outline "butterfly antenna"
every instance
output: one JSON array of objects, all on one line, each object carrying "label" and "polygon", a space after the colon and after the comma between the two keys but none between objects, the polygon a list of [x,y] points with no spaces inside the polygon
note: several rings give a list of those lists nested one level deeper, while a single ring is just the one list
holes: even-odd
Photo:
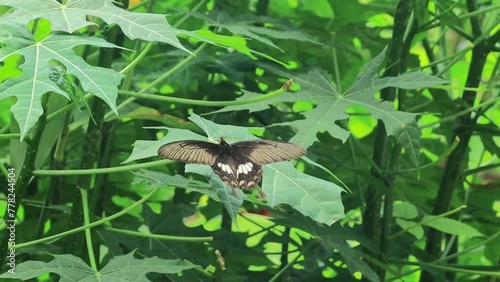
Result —
[{"label": "butterfly antenna", "polygon": [[[207,134],[208,139],[213,140],[217,140],[214,137],[216,134],[217,136],[217,130],[211,126],[206,122],[205,123],[205,119],[200,116],[199,117],[202,123],[204,128],[201,129]],[[212,132],[216,132],[214,134],[214,136],[211,136],[210,131]],[[209,130],[210,129],[212,130]]]},{"label": "butterfly antenna", "polygon": [[223,130],[221,134],[220,133],[220,138],[223,138],[225,134],[225,133],[230,125],[231,125],[233,118],[234,117],[236,113],[234,112],[232,112],[232,113],[229,120],[228,124],[226,124],[223,128]]}]

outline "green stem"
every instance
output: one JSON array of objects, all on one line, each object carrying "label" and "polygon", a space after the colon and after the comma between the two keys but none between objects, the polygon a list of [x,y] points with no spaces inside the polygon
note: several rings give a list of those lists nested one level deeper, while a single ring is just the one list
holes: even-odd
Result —
[{"label": "green stem", "polygon": [[123,234],[139,238],[144,238],[162,240],[168,241],[189,242],[209,242],[213,240],[213,236],[203,237],[189,237],[173,236],[156,234],[150,233],[146,233],[120,229],[109,227],[105,227],[104,229],[108,231],[116,233]]},{"label": "green stem", "polygon": [[121,216],[126,214],[135,208],[139,207],[151,197],[157,190],[153,190],[141,199],[133,204],[127,207],[121,211],[100,220],[98,220],[87,225],[82,226],[57,234],[36,240],[24,243],[18,244],[11,246],[15,249],[20,249],[51,241],[66,237],[66,236],[74,234],[109,222]]},{"label": "green stem", "polygon": [[9,133],[7,134],[0,134],[0,140],[3,139],[19,139],[20,137],[20,133]]},{"label": "green stem", "polygon": [[124,90],[118,91],[119,94],[136,98],[140,98],[144,99],[160,101],[164,102],[175,103],[190,105],[209,106],[227,106],[244,105],[263,101],[280,95],[286,92],[286,90],[281,88],[277,90],[260,96],[242,100],[224,101],[210,101],[191,99],[182,98],[149,94],[139,92],[125,91]]},{"label": "green stem", "polygon": [[[84,230],[85,234],[86,242],[90,263],[91,268],[96,272],[98,271],[95,256],[92,245],[92,238],[90,229],[86,229]],[[83,189],[81,189],[81,198],[83,210],[84,223],[86,227],[87,226],[90,225],[90,221],[89,214],[90,214],[88,200],[88,195],[87,190]]]},{"label": "green stem", "polygon": [[159,160],[157,161],[123,166],[115,167],[104,168],[86,169],[62,170],[36,170],[32,173],[37,176],[41,176],[60,175],[58,176],[67,175],[85,175],[102,174],[122,172],[127,171],[140,169],[159,166],[167,164],[173,162],[170,160]]}]

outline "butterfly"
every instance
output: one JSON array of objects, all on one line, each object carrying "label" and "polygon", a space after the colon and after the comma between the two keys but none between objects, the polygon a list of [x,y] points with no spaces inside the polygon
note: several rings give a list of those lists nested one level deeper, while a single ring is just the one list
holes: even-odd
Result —
[{"label": "butterfly", "polygon": [[226,183],[231,186],[234,196],[238,198],[235,188],[248,189],[257,188],[260,194],[264,199],[265,193],[258,187],[262,174],[262,165],[277,162],[300,158],[305,155],[306,151],[300,147],[291,143],[263,140],[256,140],[242,141],[230,144],[221,137],[218,144],[201,141],[191,140],[179,141],[166,144],[160,147],[158,151],[158,155],[163,158],[189,163],[193,163],[210,165],[215,173]]}]

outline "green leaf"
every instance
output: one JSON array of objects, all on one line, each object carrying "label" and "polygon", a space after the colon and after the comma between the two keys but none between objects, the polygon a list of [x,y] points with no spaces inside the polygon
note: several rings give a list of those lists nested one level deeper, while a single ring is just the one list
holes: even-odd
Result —
[{"label": "green leaf", "polygon": [[[241,189],[236,189],[235,192],[238,196],[238,198],[234,197],[233,193],[233,189],[227,185],[216,175],[212,173],[214,177],[210,177],[210,184],[216,189],[217,195],[220,200],[224,206],[231,218],[233,223],[238,227],[237,216],[238,212],[242,205],[244,200],[243,200],[246,196]],[[186,171],[190,171],[190,169],[186,168]]]},{"label": "green leaf", "polygon": [[54,0],[26,0],[22,1],[10,0],[1,0],[0,5],[12,6],[15,11],[10,14],[4,15],[0,20],[8,22],[18,22],[22,23],[41,18],[45,18],[50,21],[52,30],[57,31],[64,31],[70,33],[82,28],[97,24],[87,20],[91,16],[98,17],[110,25],[114,24],[118,25],[126,36],[131,39],[140,39],[148,41],[154,41],[163,42],[190,53],[179,41],[176,36],[180,32],[169,25],[164,15],[131,12],[115,6],[112,0],[103,0],[99,1],[89,0],[69,0],[64,5]]},{"label": "green leaf", "polygon": [[22,75],[5,81],[0,86],[0,99],[12,96],[17,97],[17,102],[11,109],[19,125],[22,140],[28,131],[36,122],[43,112],[41,99],[44,94],[51,91],[69,98],[68,94],[59,88],[50,78],[51,72],[50,61],[55,60],[64,65],[68,73],[78,78],[83,88],[105,101],[110,108],[116,112],[117,87],[122,79],[123,75],[110,69],[91,66],[71,50],[75,47],[82,45],[90,45],[102,47],[117,47],[113,44],[108,43],[99,38],[81,37],[66,35],[50,35],[41,42],[36,42],[32,35],[23,27],[9,23],[0,23],[0,40],[5,46],[0,49],[0,63],[12,55],[17,54],[24,56],[25,62],[21,65]]},{"label": "green leaf", "polygon": [[262,185],[264,191],[268,195],[267,200],[272,207],[284,203],[289,205],[303,214],[310,217],[316,221],[330,225],[345,216],[344,209],[341,199],[341,194],[344,190],[335,184],[303,173],[295,169],[290,162],[281,162],[264,166],[263,181]]},{"label": "green leaf", "polygon": [[424,229],[420,226],[415,226],[416,223],[414,222],[405,220],[400,218],[396,218],[395,220],[398,225],[403,229],[405,229],[411,227],[413,227],[407,230],[409,233],[415,236],[415,238],[419,240],[423,238],[424,234]]},{"label": "green leaf", "polygon": [[226,29],[235,35],[243,35],[246,37],[282,51],[284,51],[267,37],[278,39],[291,40],[296,40],[302,42],[309,42],[315,44],[322,44],[319,42],[314,40],[307,34],[299,30],[295,26],[284,24],[283,22],[270,17],[252,15],[235,17],[230,15],[224,11],[214,11],[208,15],[196,12],[182,10],[171,8],[171,9],[184,14],[188,14],[204,21],[209,25]]},{"label": "green leaf", "polygon": [[429,226],[438,230],[445,233],[466,236],[472,237],[481,236],[485,236],[474,228],[469,225],[453,219],[447,218],[438,218],[435,216],[428,216],[424,216],[422,220],[423,225]]},{"label": "green leaf", "polygon": [[418,211],[416,207],[416,206],[411,203],[398,201],[394,203],[394,208],[393,213],[394,217],[396,217],[406,219],[413,219],[417,217],[418,215]]},{"label": "green leaf", "polygon": [[72,255],[67,254],[63,255],[52,255],[55,259],[47,263],[38,261],[28,261],[17,265],[15,274],[7,273],[0,275],[0,278],[21,279],[23,280],[35,278],[46,273],[54,273],[60,276],[62,281],[121,281],[126,276],[128,281],[150,281],[146,276],[147,273],[155,272],[158,273],[179,273],[185,270],[200,267],[180,260],[167,260],[156,257],[151,258],[147,258],[140,260],[133,257],[133,252],[125,255],[113,257],[105,267],[101,270],[96,272],[81,259]]},{"label": "green leaf", "polygon": [[[408,154],[413,165],[417,166],[420,146],[420,138],[421,132],[416,123],[416,113],[403,112],[395,110],[392,102],[382,101],[375,98],[375,93],[386,87],[398,87],[406,89],[413,89],[429,87],[438,84],[446,83],[448,81],[420,72],[406,73],[396,77],[376,78],[377,72],[384,59],[384,51],[365,66],[364,70],[357,76],[356,80],[345,93],[339,93],[331,81],[327,73],[319,68],[314,68],[304,75],[294,76],[270,67],[266,68],[284,77],[292,77],[303,89],[298,93],[288,93],[260,102],[247,105],[226,107],[217,112],[240,110],[261,111],[268,108],[270,104],[281,102],[289,102],[308,101],[317,103],[316,109],[302,113],[306,118],[298,120],[282,123],[295,127],[299,132],[289,141],[307,147],[318,141],[317,132],[326,131],[336,138],[345,142],[349,136],[349,132],[335,124],[335,121],[345,120],[350,116],[345,111],[353,105],[361,106],[370,112],[373,117],[383,121],[387,131],[388,136],[394,136],[398,142],[403,146]],[[246,94],[237,99],[246,99],[255,97],[256,93],[243,92]]]},{"label": "green leaf", "polygon": [[209,30],[199,30],[194,33],[199,37],[208,40],[211,42],[225,47],[229,47],[233,48],[239,52],[246,55],[254,60],[258,59],[252,54],[252,49],[248,48],[246,39],[240,37],[220,35],[213,32]]},{"label": "green leaf", "polygon": [[274,19],[265,17],[252,17],[235,19],[225,13],[217,26],[227,29],[234,34],[240,34],[252,39],[260,42],[277,49],[282,50],[270,40],[263,36],[279,39],[296,40],[303,42],[308,42],[316,44],[321,44],[318,42],[313,40],[306,34],[298,30],[293,30],[293,27],[284,25],[279,23]]}]

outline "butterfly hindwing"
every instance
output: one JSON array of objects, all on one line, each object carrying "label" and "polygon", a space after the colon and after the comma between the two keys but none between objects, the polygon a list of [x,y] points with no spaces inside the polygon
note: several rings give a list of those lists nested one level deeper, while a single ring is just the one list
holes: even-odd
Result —
[{"label": "butterfly hindwing", "polygon": [[226,153],[222,153],[217,159],[215,163],[212,167],[213,171],[226,183],[233,189],[233,193],[237,198],[236,188],[245,189],[250,190],[248,189],[256,188],[264,199],[265,193],[258,187],[258,183],[260,182],[262,174],[262,169],[260,165],[254,163],[250,160],[242,155],[234,152],[235,151],[227,151]]},{"label": "butterfly hindwing", "polygon": [[262,169],[261,165],[256,164],[249,160],[246,161],[239,164],[237,169],[238,175],[238,184],[240,188],[244,188],[249,189],[258,187],[258,183],[260,182],[262,175]]},{"label": "butterfly hindwing", "polygon": [[237,188],[249,189],[257,187],[262,175],[262,170],[260,165],[254,163],[242,155],[222,154],[217,158],[215,163],[212,167],[214,172],[225,182],[231,186]]},{"label": "butterfly hindwing", "polygon": [[213,165],[219,153],[220,149],[220,145],[207,142],[194,140],[188,140],[184,141],[180,141],[169,143],[160,147],[158,151],[158,155],[163,158],[175,160],[187,163],[193,163]]}]

